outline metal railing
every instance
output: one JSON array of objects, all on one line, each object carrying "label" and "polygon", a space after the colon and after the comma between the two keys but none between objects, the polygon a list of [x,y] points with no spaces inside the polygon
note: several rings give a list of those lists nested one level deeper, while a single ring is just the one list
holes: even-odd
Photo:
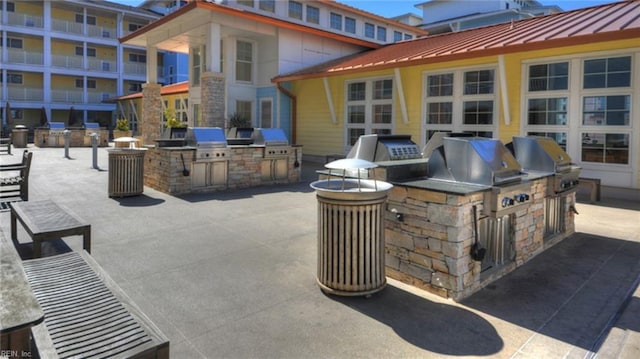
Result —
[{"label": "metal railing", "polygon": [[67,33],[78,34],[82,34],[83,30],[83,24],[56,19],[52,19],[52,24],[51,22],[52,30],[54,31]]},{"label": "metal railing", "polygon": [[89,60],[88,58],[88,70],[99,71],[104,72],[108,72],[112,73],[117,72],[117,64],[115,60],[102,60],[94,59],[90,58]]},{"label": "metal railing", "polygon": [[8,51],[8,62],[18,64],[41,65],[45,64],[44,63],[44,58],[43,53],[39,52],[33,52],[22,50],[9,48]]},{"label": "metal railing", "polygon": [[74,103],[83,103],[83,91],[61,90],[57,90],[55,89],[51,91],[51,102]]},{"label": "metal railing", "polygon": [[42,88],[32,88],[20,86],[8,86],[7,88],[8,100],[13,101],[32,101],[36,102],[43,101],[44,97]]},{"label": "metal railing", "polygon": [[52,61],[51,65],[54,67],[81,69],[83,68],[83,64],[82,57],[78,56],[53,55],[52,55],[51,61]]},{"label": "metal railing", "polygon": [[43,28],[43,16],[36,16],[32,15],[22,14],[11,13],[7,21],[8,25],[18,26]]}]

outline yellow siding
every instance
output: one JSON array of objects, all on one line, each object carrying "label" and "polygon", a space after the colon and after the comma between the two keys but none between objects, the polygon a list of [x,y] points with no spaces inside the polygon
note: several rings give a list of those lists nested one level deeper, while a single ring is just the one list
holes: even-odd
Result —
[{"label": "yellow siding", "polygon": [[[24,36],[26,37],[18,37],[16,38],[21,38],[23,42],[23,49],[27,50],[28,51],[33,51],[40,50],[36,52],[42,52],[43,50],[43,39],[41,38],[29,37]],[[10,37],[14,37],[12,36],[7,36]]]},{"label": "yellow siding", "polygon": [[[116,29],[116,19],[115,15],[110,17],[102,16],[96,16],[96,26],[101,27],[112,29]],[[88,15],[92,16],[96,15],[90,14]]]},{"label": "yellow siding", "polygon": [[52,75],[51,78],[52,89],[72,90],[76,89],[75,85],[75,81],[76,77],[60,75]]},{"label": "yellow siding", "polygon": [[[522,102],[522,62],[532,60],[557,56],[574,55],[620,49],[630,49],[631,53],[640,50],[636,39],[565,47],[558,49],[531,51],[504,55],[505,72],[507,79],[507,89],[510,124],[506,126],[499,81],[498,56],[482,57],[442,63],[413,66],[400,68],[400,73],[408,117],[408,124],[403,123],[399,95],[394,87],[395,103],[395,134],[409,134],[417,143],[422,137],[421,131],[423,86],[422,81],[424,72],[434,72],[467,67],[484,66],[496,68],[496,85],[498,136],[503,142],[510,142],[512,137],[520,134],[521,125],[520,120]],[[392,76],[396,87],[394,71],[392,69],[379,71],[327,77],[337,120],[336,124],[332,124],[322,78],[293,81],[293,93],[297,96],[298,102],[297,135],[298,143],[304,146],[305,154],[320,155],[344,152],[344,118],[345,82],[354,79],[363,79],[382,76]]]},{"label": "yellow siding", "polygon": [[61,20],[71,22],[75,22],[75,12],[65,9],[56,8],[55,6],[52,6],[51,12],[52,14],[52,19]]},{"label": "yellow siding", "polygon": [[27,88],[41,88],[43,85],[43,78],[42,74],[38,73],[28,72],[20,72],[23,76],[23,86]]},{"label": "yellow siding", "polygon": [[15,13],[19,14],[32,15],[43,16],[43,9],[42,5],[38,2],[30,1],[15,1]]},{"label": "yellow siding", "polygon": [[117,88],[115,80],[107,79],[99,79],[91,78],[96,80],[96,89],[90,89],[90,90],[99,92],[103,92],[116,93]]},{"label": "yellow siding", "polygon": [[94,58],[107,61],[112,60],[110,61],[115,61],[117,53],[116,54],[116,49],[115,47],[111,47],[93,46],[91,44],[87,46],[90,47],[96,48],[96,57]]},{"label": "yellow siding", "polygon": [[78,46],[82,46],[82,44],[63,41],[52,41],[51,51],[52,55],[56,55],[73,56],[75,55],[75,48]]}]

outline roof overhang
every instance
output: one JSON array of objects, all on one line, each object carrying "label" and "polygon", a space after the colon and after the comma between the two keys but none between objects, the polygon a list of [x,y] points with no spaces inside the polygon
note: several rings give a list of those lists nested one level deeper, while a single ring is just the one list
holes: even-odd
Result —
[{"label": "roof overhang", "polygon": [[218,23],[227,27],[233,27],[238,20],[245,20],[260,26],[274,26],[274,28],[284,28],[299,32],[311,34],[371,49],[379,48],[383,45],[372,42],[347,36],[262,15],[241,9],[215,3],[195,1],[126,36],[120,38],[120,42],[126,45],[142,47],[154,47],[160,50],[184,53],[188,53],[189,47],[195,44],[205,44],[209,23]]}]

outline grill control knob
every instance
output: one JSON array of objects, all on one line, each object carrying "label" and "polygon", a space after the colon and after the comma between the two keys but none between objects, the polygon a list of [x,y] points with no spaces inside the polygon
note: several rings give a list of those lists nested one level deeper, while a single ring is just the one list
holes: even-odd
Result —
[{"label": "grill control knob", "polygon": [[514,199],[512,198],[506,197],[502,199],[501,203],[503,208],[506,207],[514,205]]}]

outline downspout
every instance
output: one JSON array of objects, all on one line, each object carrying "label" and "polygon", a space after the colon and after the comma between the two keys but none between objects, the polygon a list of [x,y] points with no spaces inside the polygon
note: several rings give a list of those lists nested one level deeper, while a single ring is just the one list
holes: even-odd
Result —
[{"label": "downspout", "polygon": [[297,97],[288,90],[282,86],[280,82],[276,82],[276,86],[278,90],[288,97],[291,101],[291,143],[296,145],[297,121]]}]

